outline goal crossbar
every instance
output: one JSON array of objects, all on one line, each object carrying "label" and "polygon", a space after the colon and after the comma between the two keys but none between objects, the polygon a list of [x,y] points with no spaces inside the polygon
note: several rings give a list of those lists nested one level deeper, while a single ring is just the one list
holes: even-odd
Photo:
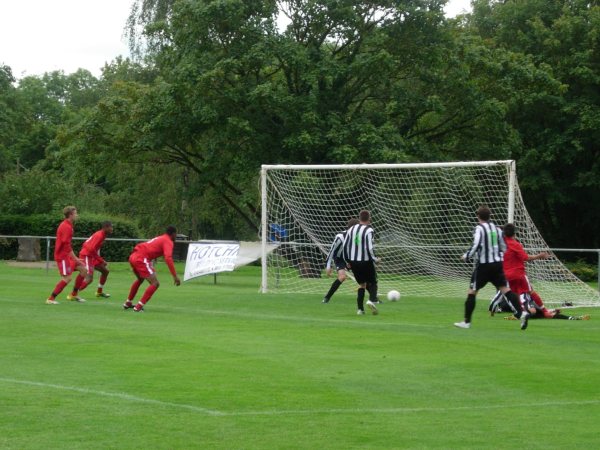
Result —
[{"label": "goal crossbar", "polygon": [[271,165],[262,165],[261,170],[276,170],[280,169],[291,170],[333,170],[337,169],[352,170],[395,169],[409,169],[432,168],[470,167],[481,167],[497,165],[500,166],[507,166],[514,163],[514,160],[498,160],[494,161],[453,162],[421,163],[402,163],[362,164],[333,164],[311,165],[287,165],[283,164]]}]

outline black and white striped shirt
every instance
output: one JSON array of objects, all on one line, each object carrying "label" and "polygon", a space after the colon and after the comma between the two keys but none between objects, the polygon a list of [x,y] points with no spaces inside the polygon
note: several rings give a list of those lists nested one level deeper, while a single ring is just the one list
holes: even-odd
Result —
[{"label": "black and white striped shirt", "polygon": [[492,222],[482,222],[475,227],[474,232],[474,238],[472,246],[464,255],[465,260],[476,259],[479,264],[486,264],[499,262],[503,262],[503,254],[506,250],[506,244],[504,240],[502,230]]},{"label": "black and white striped shirt", "polygon": [[345,237],[343,255],[345,260],[350,262],[365,261],[377,261],[374,251],[374,232],[371,226],[363,224],[357,224],[348,229]]},{"label": "black and white striped shirt", "polygon": [[344,239],[346,232],[340,233],[336,235],[333,242],[329,252],[327,256],[326,264],[326,268],[329,269],[334,259],[343,257],[343,249]]}]

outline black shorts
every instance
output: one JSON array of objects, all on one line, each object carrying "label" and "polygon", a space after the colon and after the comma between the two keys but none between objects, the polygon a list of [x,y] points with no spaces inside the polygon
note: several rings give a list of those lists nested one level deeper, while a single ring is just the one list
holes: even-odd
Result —
[{"label": "black shorts", "polygon": [[342,270],[346,270],[347,267],[346,262],[343,258],[334,258],[334,262],[336,270],[337,271]]},{"label": "black shorts", "polygon": [[495,263],[478,264],[473,272],[470,283],[470,288],[476,291],[482,289],[490,281],[497,289],[508,286],[503,269],[502,262]]},{"label": "black shorts", "polygon": [[360,284],[367,283],[373,284],[377,283],[377,277],[374,262],[372,261],[354,261],[350,263],[351,269],[354,275],[355,280]]}]

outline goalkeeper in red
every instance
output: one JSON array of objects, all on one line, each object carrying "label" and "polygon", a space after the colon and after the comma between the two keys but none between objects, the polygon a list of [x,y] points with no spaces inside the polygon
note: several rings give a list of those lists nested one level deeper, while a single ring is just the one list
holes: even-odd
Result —
[{"label": "goalkeeper in red", "polygon": [[[503,266],[507,280],[512,291],[519,295],[522,307],[522,309],[529,312],[531,318],[540,318],[574,320],[588,320],[590,315],[576,316],[569,316],[562,314],[557,309],[551,310],[547,309],[538,293],[534,291],[527,277],[526,272],[525,264],[530,261],[549,258],[549,254],[545,251],[535,255],[528,255],[523,246],[515,237],[516,228],[513,223],[508,223],[503,228],[505,241],[507,249],[504,255]],[[496,295],[491,301],[489,309],[492,316],[497,312],[512,309],[504,301],[502,293],[499,290]]]},{"label": "goalkeeper in red", "polygon": [[503,266],[505,274],[511,290],[518,295],[529,294],[536,304],[543,304],[541,299],[538,294],[534,291],[526,275],[525,262],[549,258],[549,254],[545,251],[535,255],[528,255],[523,246],[515,237],[516,230],[514,224],[508,223],[503,227],[504,235],[504,239],[507,249],[504,255]]},{"label": "goalkeeper in red", "polygon": [[[159,257],[163,256],[176,286],[180,286],[180,280],[175,269],[172,255],[177,232],[175,226],[168,226],[165,234],[158,236],[146,242],[137,244],[129,258],[129,262],[136,277],[136,279],[131,286],[128,298],[123,305],[124,310],[132,309],[136,312],[141,312],[146,304],[158,288],[160,284],[157,278],[153,265],[153,261]],[[133,301],[138,291],[139,287],[143,284],[144,280],[148,280],[149,284],[139,302],[134,306]]]},{"label": "goalkeeper in red", "polygon": [[77,299],[82,300],[78,294],[92,282],[94,270],[98,270],[101,274],[96,294],[96,297],[103,298],[109,298],[110,294],[103,292],[103,289],[108,277],[109,273],[106,261],[100,255],[100,250],[107,236],[110,236],[113,232],[113,224],[109,221],[102,222],[102,228],[85,241],[79,254],[79,258],[85,266],[87,273],[87,277],[83,277],[81,274],[77,276],[72,292],[66,299]]}]

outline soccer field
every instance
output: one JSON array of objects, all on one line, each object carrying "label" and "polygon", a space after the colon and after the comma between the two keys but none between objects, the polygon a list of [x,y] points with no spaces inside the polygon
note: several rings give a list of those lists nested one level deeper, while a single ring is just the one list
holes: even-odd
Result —
[{"label": "soccer field", "polygon": [[164,263],[157,266],[162,284],[142,314],[120,308],[133,278],[125,264],[114,264],[105,290],[114,296],[108,301],[93,298],[95,282],[81,295],[89,299],[84,305],[65,301],[66,289],[55,307],[43,302],[58,280],[57,270],[14,268],[0,261],[0,449],[128,449],[203,449],[500,448],[596,448],[599,441],[596,425],[600,417],[600,316],[597,309],[577,309],[575,314],[591,313],[591,321],[532,320],[527,331],[519,331],[519,322],[488,317],[486,297],[479,300],[471,330],[453,328],[452,323],[462,318],[464,298],[446,300],[406,298],[397,303],[383,303],[378,316],[356,316],[355,298],[345,293],[334,296],[330,304],[322,305],[320,295],[259,295],[260,268],[246,267],[233,273],[219,274],[216,286],[211,275],[174,287]]}]

